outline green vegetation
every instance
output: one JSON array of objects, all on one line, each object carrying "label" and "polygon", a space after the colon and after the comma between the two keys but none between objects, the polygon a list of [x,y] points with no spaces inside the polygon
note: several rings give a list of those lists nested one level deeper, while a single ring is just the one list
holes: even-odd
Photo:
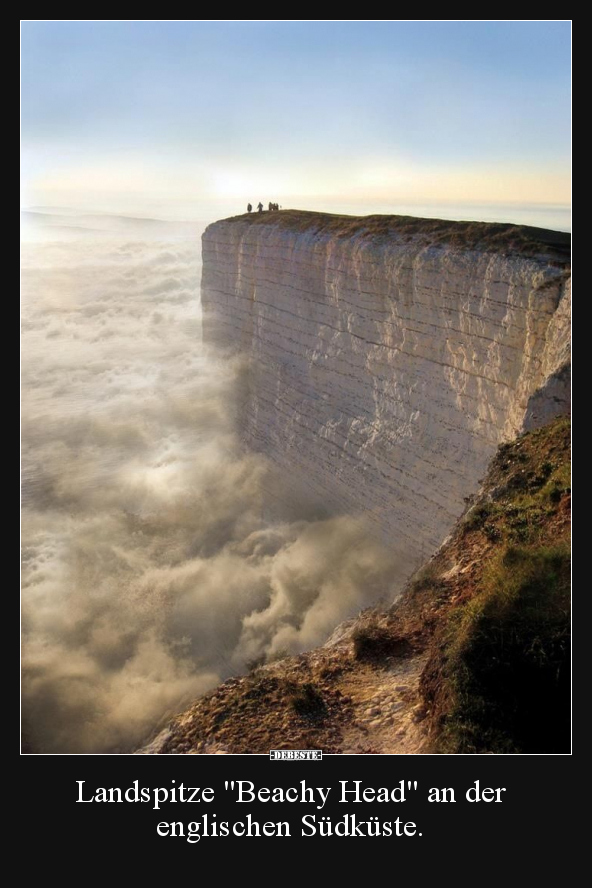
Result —
[{"label": "green vegetation", "polygon": [[489,252],[515,253],[530,256],[543,254],[559,266],[569,266],[571,250],[571,237],[568,233],[508,223],[463,222],[407,216],[381,215],[355,216],[290,209],[271,213],[267,212],[246,214],[222,220],[226,223],[247,226],[267,226],[300,232],[313,231],[341,238],[360,236],[374,239],[382,237],[450,245],[454,247],[479,249]]},{"label": "green vegetation", "polygon": [[454,612],[445,639],[446,669],[451,685],[452,704],[439,740],[439,750],[466,753],[485,752],[565,752],[569,750],[570,617],[570,553],[566,544],[560,546],[531,548],[509,545],[486,567],[479,593],[468,603]]},{"label": "green vegetation", "polygon": [[430,710],[436,751],[462,753],[545,753],[570,752],[570,558],[569,533],[570,470],[570,419],[562,418],[499,449],[488,476],[485,495],[468,513],[453,544],[454,557],[473,557],[472,568],[465,583],[457,583],[444,625],[435,636],[432,652],[422,680],[426,703]]},{"label": "green vegetation", "polygon": [[503,483],[496,486],[494,498],[480,501],[468,513],[461,526],[463,534],[480,531],[491,541],[497,540],[520,543],[535,542],[548,532],[549,519],[555,514],[558,503],[571,492],[571,479],[569,455],[570,421],[566,418],[561,418],[548,427],[521,437],[515,442],[501,446],[493,464],[494,480]]}]

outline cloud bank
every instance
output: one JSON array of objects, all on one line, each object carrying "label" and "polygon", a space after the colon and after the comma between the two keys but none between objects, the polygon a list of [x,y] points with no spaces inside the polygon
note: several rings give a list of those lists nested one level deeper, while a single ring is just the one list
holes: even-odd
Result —
[{"label": "cloud bank", "polygon": [[50,241],[26,244],[23,265],[23,680],[24,750],[36,753],[130,752],[185,704],[259,656],[297,652],[322,642],[338,622],[388,593],[393,567],[389,553],[368,535],[355,516],[320,517],[275,509],[272,520],[265,505],[269,491],[281,503],[281,483],[263,457],[243,453],[233,431],[233,413],[242,367],[203,353],[199,314],[199,236],[137,237],[57,237],[53,228]]}]

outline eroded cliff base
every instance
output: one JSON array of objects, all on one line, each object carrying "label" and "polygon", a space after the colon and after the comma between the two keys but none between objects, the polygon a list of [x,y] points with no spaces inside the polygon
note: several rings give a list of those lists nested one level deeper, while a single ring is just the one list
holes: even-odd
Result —
[{"label": "eroded cliff base", "polygon": [[481,491],[435,557],[411,579],[399,601],[386,611],[370,610],[338,628],[323,648],[266,664],[254,664],[250,674],[230,680],[196,702],[140,752],[150,754],[266,753],[272,748],[315,748],[330,753],[378,754],[441,753],[569,753],[570,650],[569,645],[570,422],[561,417],[546,426],[499,447]]}]

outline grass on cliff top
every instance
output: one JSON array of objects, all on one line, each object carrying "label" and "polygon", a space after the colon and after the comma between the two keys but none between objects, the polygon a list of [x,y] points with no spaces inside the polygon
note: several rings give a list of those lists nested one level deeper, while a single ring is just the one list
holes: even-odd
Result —
[{"label": "grass on cliff top", "polygon": [[261,226],[272,225],[283,229],[302,232],[311,231],[345,238],[357,235],[371,237],[395,237],[409,241],[420,239],[432,243],[480,249],[490,252],[509,252],[530,256],[545,254],[562,266],[569,264],[571,249],[571,234],[540,228],[514,224],[465,221],[454,221],[407,216],[383,215],[354,216],[293,209],[272,212],[256,212],[228,218],[224,222],[247,226]]},{"label": "grass on cliff top", "polygon": [[444,628],[438,633],[422,682],[436,732],[436,751],[446,753],[567,753],[570,746],[570,555],[569,536],[570,466],[570,422],[563,418],[499,448],[485,484],[490,496],[473,507],[459,530],[456,545],[480,553],[471,592],[461,592],[458,603],[450,608]]}]

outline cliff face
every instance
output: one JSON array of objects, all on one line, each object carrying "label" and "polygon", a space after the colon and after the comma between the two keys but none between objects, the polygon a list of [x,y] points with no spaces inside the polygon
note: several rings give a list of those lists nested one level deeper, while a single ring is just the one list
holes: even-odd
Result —
[{"label": "cliff face", "polygon": [[401,583],[440,545],[476,489],[498,444],[569,409],[569,276],[563,243],[549,243],[554,233],[503,226],[442,223],[393,217],[377,223],[375,216],[359,220],[288,211],[221,221],[209,226],[203,236],[202,297],[205,341],[244,352],[251,359],[239,424],[246,445],[268,455],[289,479],[296,495],[303,491],[331,510],[364,515],[398,553]]}]

